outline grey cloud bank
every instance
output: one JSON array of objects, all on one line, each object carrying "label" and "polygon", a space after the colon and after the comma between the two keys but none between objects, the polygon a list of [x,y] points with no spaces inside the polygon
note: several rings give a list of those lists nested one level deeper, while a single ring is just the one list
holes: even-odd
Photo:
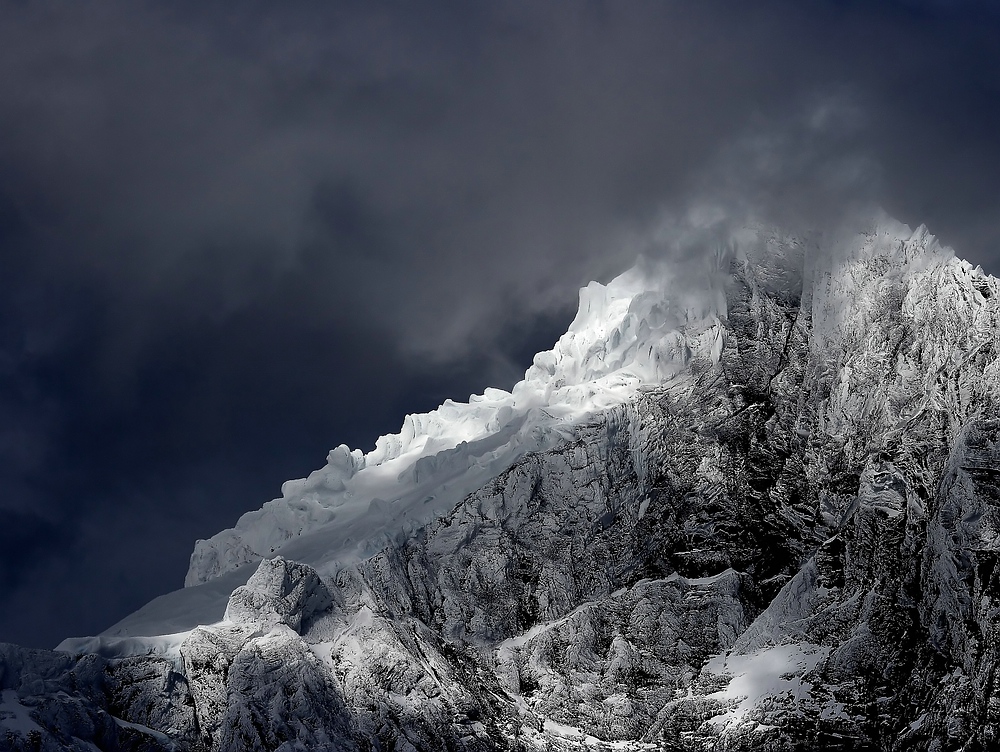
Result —
[{"label": "grey cloud bank", "polygon": [[0,10],[0,561],[0,639],[50,646],[67,634],[99,630],[152,596],[179,584],[194,537],[207,537],[277,492],[281,480],[308,472],[341,441],[368,449],[377,434],[398,428],[402,415],[493,384],[506,387],[567,324],[579,285],[622,271],[638,253],[675,253],[652,230],[706,206],[737,222],[746,217],[830,228],[859,207],[878,204],[903,221],[926,224],[964,257],[1000,272],[1000,80],[999,19],[989,3],[816,2],[581,3],[287,3],[278,8],[257,3],[9,3]]}]

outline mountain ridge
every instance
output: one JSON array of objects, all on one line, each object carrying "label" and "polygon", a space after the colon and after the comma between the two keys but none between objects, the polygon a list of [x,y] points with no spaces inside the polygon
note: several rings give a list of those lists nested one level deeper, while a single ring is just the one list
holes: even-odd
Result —
[{"label": "mountain ridge", "polygon": [[[641,261],[606,285],[594,282],[581,290],[578,314],[553,349],[536,354],[524,377],[509,391],[492,388],[462,404],[449,400],[431,413],[407,415],[400,432],[379,437],[374,450],[366,454],[342,445],[331,451],[325,466],[304,479],[285,482],[281,496],[261,510],[244,515],[235,527],[196,545],[185,585],[200,584],[253,558],[271,554],[286,540],[302,533],[291,529],[325,525],[337,518],[334,509],[391,514],[402,506],[410,514],[416,505],[411,489],[423,485],[438,489],[467,472],[471,476],[457,490],[411,521],[418,524],[430,521],[526,452],[543,450],[564,437],[559,426],[580,424],[599,411],[628,400],[640,385],[670,378],[683,367],[692,349],[720,348],[719,301],[693,301],[683,308],[674,304],[667,264]],[[368,542],[379,537],[377,520],[357,535]],[[485,466],[486,472],[474,472],[477,466]],[[363,509],[374,501],[375,510]],[[396,515],[388,522],[399,524]],[[342,558],[352,556],[344,549]]]},{"label": "mountain ridge", "polygon": [[[383,439],[368,456],[338,447],[323,470],[287,486],[281,503],[306,510],[270,540],[252,526],[272,524],[276,516],[253,515],[235,535],[216,539],[237,553],[191,559],[201,582],[157,600],[99,637],[64,641],[60,653],[4,652],[1,717],[37,719],[39,744],[160,749],[574,749],[988,749],[998,738],[1000,703],[996,685],[1000,542],[1000,284],[938,243],[923,226],[914,231],[882,215],[844,238],[801,238],[761,227],[743,228],[703,257],[709,284],[694,289],[689,276],[653,262],[581,293],[581,312],[550,357],[540,353],[519,388],[406,420],[403,434]],[[362,544],[337,529],[345,507],[356,509],[368,537]],[[421,504],[428,485],[455,483],[429,514]],[[70,700],[90,736],[65,719]],[[419,490],[393,499],[384,488]],[[288,535],[304,518],[315,527]],[[30,748],[12,731],[13,749]]]}]

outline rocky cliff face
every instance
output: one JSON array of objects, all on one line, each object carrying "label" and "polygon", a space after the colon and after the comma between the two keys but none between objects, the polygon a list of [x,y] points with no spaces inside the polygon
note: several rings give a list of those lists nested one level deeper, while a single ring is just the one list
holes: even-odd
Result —
[{"label": "rocky cliff face", "polygon": [[[742,233],[716,266],[710,304],[694,308],[666,283],[627,281],[585,294],[576,333],[536,360],[525,387],[449,408],[460,421],[412,419],[410,433],[367,456],[338,449],[325,470],[291,486],[280,501],[196,550],[188,587],[98,639],[64,642],[62,653],[3,648],[0,741],[11,749],[344,750],[718,749],[722,750],[853,749],[921,750],[994,749],[1000,742],[1000,694],[995,688],[1000,617],[1000,288],[997,281],[955,257],[928,235],[881,218],[859,234],[823,246],[759,229]],[[176,614],[228,591],[211,623],[184,623]]]}]

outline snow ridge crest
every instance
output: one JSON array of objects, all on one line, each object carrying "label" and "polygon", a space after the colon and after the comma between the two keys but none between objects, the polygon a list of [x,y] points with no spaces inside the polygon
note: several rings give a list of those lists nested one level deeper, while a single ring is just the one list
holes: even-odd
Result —
[{"label": "snow ridge crest", "polygon": [[369,557],[393,536],[404,535],[448,510],[527,453],[547,449],[608,408],[627,402],[642,386],[668,384],[689,377],[692,358],[718,362],[726,341],[726,282],[735,267],[764,295],[785,295],[811,309],[813,324],[827,330],[820,340],[838,337],[836,312],[857,303],[857,291],[873,284],[870,294],[878,296],[886,278],[954,260],[951,250],[941,247],[922,225],[917,231],[880,214],[858,233],[823,244],[786,235],[770,227],[750,226],[733,233],[724,247],[706,247],[700,258],[686,264],[640,257],[635,266],[606,284],[592,282],[581,290],[578,314],[551,350],[538,353],[523,377],[510,391],[490,388],[462,403],[449,400],[430,413],[406,415],[400,433],[381,436],[368,454],[342,445],[329,452],[326,465],[303,479],[285,482],[281,497],[241,517],[235,526],[195,545],[184,586],[194,586],[278,552],[313,565],[322,573]]},{"label": "snow ridge crest", "polygon": [[719,286],[693,292],[686,282],[675,277],[666,263],[640,258],[635,266],[606,284],[592,282],[581,290],[577,316],[551,350],[538,353],[522,379],[509,391],[490,388],[462,403],[449,400],[431,413],[406,415],[400,433],[381,436],[368,454],[342,445],[329,452],[326,465],[303,479],[285,482],[281,497],[241,517],[235,527],[196,544],[185,585],[194,586],[275,552],[292,539],[323,529],[323,554],[315,551],[298,554],[344,564],[372,554],[391,530],[410,529],[446,511],[526,453],[548,448],[602,411],[626,401],[644,384],[662,383],[678,377],[693,357],[719,358],[723,341],[726,298]]}]

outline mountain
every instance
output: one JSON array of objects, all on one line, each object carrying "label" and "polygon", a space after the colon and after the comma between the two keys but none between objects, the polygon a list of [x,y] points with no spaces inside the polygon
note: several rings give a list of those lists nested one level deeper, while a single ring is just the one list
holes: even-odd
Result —
[{"label": "mountain", "polygon": [[572,750],[994,749],[1000,742],[1000,695],[995,687],[1000,631],[1000,295],[997,280],[957,258],[929,234],[878,215],[855,234],[798,237],[767,227],[748,227],[682,264],[644,261],[609,284],[584,287],[577,318],[551,351],[540,353],[520,384],[406,418],[401,433],[381,438],[369,454],[338,446],[320,471],[284,485],[281,496],[194,549],[185,588],[155,600],[98,637],[66,640],[54,653],[0,645],[0,743],[14,750]]}]

